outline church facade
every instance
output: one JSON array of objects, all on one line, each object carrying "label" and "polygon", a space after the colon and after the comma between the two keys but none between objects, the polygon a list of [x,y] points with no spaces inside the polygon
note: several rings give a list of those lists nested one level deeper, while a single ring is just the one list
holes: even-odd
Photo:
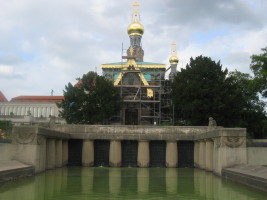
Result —
[{"label": "church facade", "polygon": [[[144,28],[140,21],[139,5],[136,1],[133,5],[132,22],[127,29],[130,41],[130,45],[127,51],[127,55],[122,55],[122,61],[114,63],[101,64],[101,66],[104,76],[113,82],[115,87],[116,87],[120,90],[120,94],[123,100],[123,109],[112,119],[112,123],[116,124],[133,125],[140,125],[159,124],[165,121],[172,121],[172,112],[170,96],[170,82],[176,72],[178,61],[175,42],[172,45],[172,54],[170,58],[170,66],[168,67],[164,64],[144,61],[144,50],[142,49],[141,42],[144,32]],[[165,79],[165,74],[170,68],[169,80]]]}]

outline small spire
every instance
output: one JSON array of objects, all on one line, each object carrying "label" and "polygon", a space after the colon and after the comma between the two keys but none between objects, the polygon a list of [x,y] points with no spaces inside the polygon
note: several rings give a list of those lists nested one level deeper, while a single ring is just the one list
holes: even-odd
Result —
[{"label": "small spire", "polygon": [[[176,44],[177,43],[173,42],[171,44],[171,56],[169,60],[170,64],[173,65],[177,65],[179,61],[178,56],[177,58],[177,53]],[[173,72],[177,70],[176,69],[174,70],[173,71]]]},{"label": "small spire", "polygon": [[172,48],[171,46],[171,55],[173,56],[177,56],[176,43],[173,41],[171,44]]},{"label": "small spire", "polygon": [[139,21],[140,19],[140,14],[139,10],[140,4],[138,2],[134,2],[132,5],[133,9],[134,9],[132,15],[132,20],[135,21],[135,20]]}]

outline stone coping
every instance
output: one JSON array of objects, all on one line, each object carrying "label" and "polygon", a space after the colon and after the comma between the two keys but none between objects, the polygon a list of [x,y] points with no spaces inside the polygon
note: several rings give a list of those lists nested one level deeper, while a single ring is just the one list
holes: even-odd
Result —
[{"label": "stone coping", "polygon": [[247,142],[247,147],[267,147],[267,142]]},{"label": "stone coping", "polygon": [[64,132],[58,131],[48,128],[39,128],[38,133],[38,135],[42,135],[48,138],[63,139],[70,139],[70,135],[69,134]]},{"label": "stone coping", "polygon": [[173,134],[181,133],[186,134],[194,134],[203,133],[208,131],[208,126],[160,126],[128,125],[75,125],[69,124],[71,125],[58,125],[53,128],[55,130],[64,132],[69,133],[104,133],[102,132],[109,133],[141,133],[145,134],[153,132],[154,133],[158,134],[162,134],[166,133]]},{"label": "stone coping", "polygon": [[219,127],[221,128],[213,128],[204,133],[200,134],[194,136],[194,140],[202,140],[214,138],[219,137],[246,137],[246,128],[225,128]]},{"label": "stone coping", "polygon": [[34,175],[35,171],[34,167],[30,165],[27,165],[15,160],[11,160],[7,161],[0,161],[0,183],[16,179],[28,176],[30,176]]},{"label": "stone coping", "polygon": [[13,130],[13,134],[18,141],[22,140],[34,138],[34,135],[42,136],[47,138],[62,139],[83,139],[94,140],[98,139],[103,140],[155,140],[176,141],[183,140],[188,141],[205,140],[220,137],[246,137],[246,129],[242,128],[227,128],[219,127],[197,126],[138,126],[116,125],[58,125],[52,128],[34,127],[30,126],[14,127]]},{"label": "stone coping", "polygon": [[138,126],[116,125],[65,125],[60,125],[55,127],[52,131],[69,133],[70,139],[87,139],[91,140],[95,139],[118,140],[163,140],[170,141],[187,140],[189,141],[202,140],[225,136],[230,137],[246,137],[246,128],[227,128],[219,127],[197,126]]},{"label": "stone coping", "polygon": [[261,190],[267,192],[267,167],[252,165],[239,165],[231,167],[222,169],[222,176],[233,181]]}]

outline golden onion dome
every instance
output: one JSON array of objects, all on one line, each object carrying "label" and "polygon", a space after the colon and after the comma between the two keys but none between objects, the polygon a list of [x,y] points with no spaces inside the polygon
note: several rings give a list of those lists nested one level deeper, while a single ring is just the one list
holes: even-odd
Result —
[{"label": "golden onion dome", "polygon": [[144,32],[144,28],[142,24],[139,23],[137,19],[133,19],[135,20],[129,25],[127,31],[129,36],[130,35],[137,35],[142,36]]},{"label": "golden onion dome", "polygon": [[170,64],[178,64],[179,60],[177,56],[176,55],[172,55],[169,60]]}]

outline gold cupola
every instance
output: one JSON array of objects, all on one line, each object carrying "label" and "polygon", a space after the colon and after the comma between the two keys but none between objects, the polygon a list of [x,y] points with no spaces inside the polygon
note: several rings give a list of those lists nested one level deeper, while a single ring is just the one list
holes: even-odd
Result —
[{"label": "gold cupola", "polygon": [[177,56],[171,56],[169,60],[170,64],[178,64],[179,60]]},{"label": "gold cupola", "polygon": [[172,65],[173,64],[177,65],[179,61],[179,60],[177,56],[176,43],[174,42],[173,41],[171,45],[172,45],[171,55],[172,54],[170,58],[169,59],[170,64]]},{"label": "gold cupola", "polygon": [[144,28],[142,24],[140,24],[139,19],[140,19],[140,15],[139,10],[140,4],[137,2],[135,2],[132,6],[134,10],[132,16],[132,18],[133,22],[129,25],[127,31],[129,36],[130,35],[137,35],[142,36],[144,32]]},{"label": "gold cupola", "polygon": [[144,32],[144,28],[142,24],[139,23],[137,19],[133,19],[135,20],[129,25],[127,31],[129,36],[130,35],[138,35],[142,36]]}]

